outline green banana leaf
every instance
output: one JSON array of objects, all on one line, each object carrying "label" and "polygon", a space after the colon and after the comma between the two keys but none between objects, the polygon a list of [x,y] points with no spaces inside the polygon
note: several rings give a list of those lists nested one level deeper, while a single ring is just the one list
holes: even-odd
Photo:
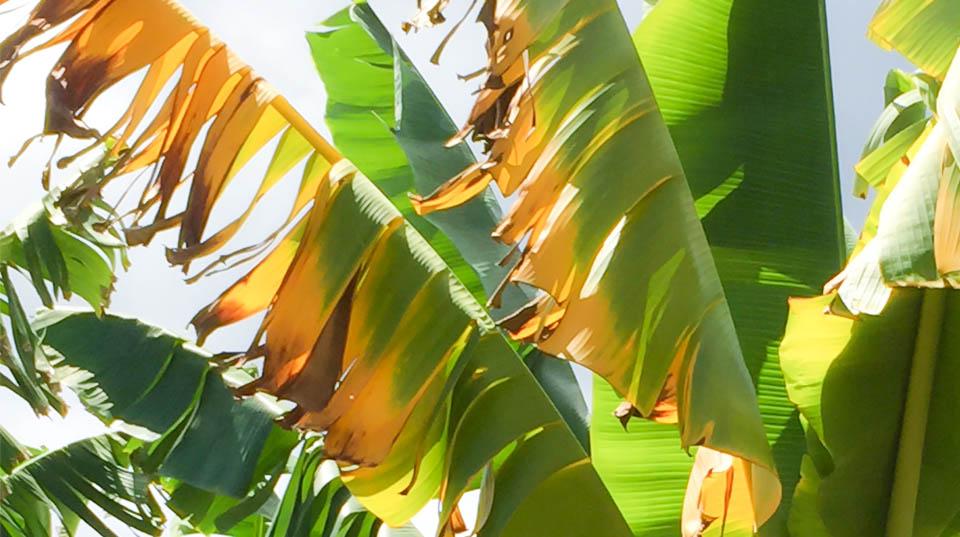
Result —
[{"label": "green banana leaf", "polygon": [[[921,102],[935,114],[888,166],[877,166],[877,195],[854,253],[845,270],[827,285],[826,296],[791,302],[791,317],[781,351],[788,392],[806,419],[809,442],[790,526],[799,535],[956,535],[960,528],[960,508],[953,480],[960,470],[954,459],[955,433],[950,424],[956,411],[951,391],[955,381],[957,290],[936,288],[957,287],[957,193],[960,182],[960,60],[955,57],[947,70],[932,55],[935,50],[955,52],[956,45],[945,46],[942,37],[958,28],[951,12],[929,19],[938,3],[884,2],[871,28],[884,31],[893,46],[932,72],[888,85],[886,96],[921,87]],[[891,16],[903,17],[893,31]]]},{"label": "green banana leaf", "polygon": [[133,529],[148,533],[159,532],[160,510],[147,489],[149,478],[131,469],[129,461],[118,455],[119,446],[117,437],[106,435],[82,440],[56,450],[31,454],[23,453],[23,461],[0,474],[0,530],[11,537],[37,537],[50,534],[50,513],[56,511],[65,527],[75,527],[80,520],[103,537],[117,537],[101,516],[90,509],[86,502],[93,502],[109,516]]},{"label": "green banana leaf", "polygon": [[31,535],[50,535],[52,511],[43,498],[25,492],[8,490],[6,481],[12,470],[18,465],[29,459],[32,455],[31,451],[21,444],[4,428],[0,426],[0,530],[13,537],[23,537]]},{"label": "green banana leaf", "polygon": [[[488,32],[489,65],[474,108],[461,134],[485,144],[485,159],[426,197],[415,199],[415,208],[426,214],[469,201],[485,184],[495,181],[504,196],[518,196],[495,232],[501,240],[517,246],[521,260],[509,277],[511,283],[538,287],[545,294],[503,323],[517,338],[535,343],[545,352],[579,362],[598,373],[635,408],[624,412],[679,423],[681,447],[703,446],[696,455],[703,462],[691,475],[682,531],[691,536],[722,517],[712,530],[732,530],[734,517],[746,531],[770,517],[780,500],[780,491],[753,395],[754,390],[742,358],[728,307],[676,152],[615,2],[529,0],[505,4],[485,2],[478,15]],[[738,481],[731,501],[712,485],[723,477]],[[417,21],[436,19],[432,5]],[[594,408],[600,417],[614,408]]]},{"label": "green banana leaf", "polygon": [[410,524],[395,528],[385,526],[369,512],[365,510],[353,499],[340,478],[340,473],[336,463],[324,459],[322,443],[315,438],[309,438],[305,442],[290,475],[290,480],[267,537],[331,537],[336,536],[377,537],[421,537],[420,533]]},{"label": "green banana leaf", "polygon": [[956,291],[942,290],[895,289],[881,316],[862,315],[855,319],[827,313],[834,295],[791,301],[791,314],[781,352],[790,395],[809,422],[810,430],[825,449],[811,450],[790,521],[794,534],[807,536],[910,535],[921,537],[956,535],[960,525],[960,503],[956,484],[960,469],[954,453],[958,438],[953,422],[957,411],[953,391],[960,375],[955,357],[958,350],[957,317],[960,313],[960,296]]},{"label": "green banana leaf", "polygon": [[[841,267],[845,247],[840,206],[832,104],[822,2],[798,2],[773,5],[747,0],[660,0],[637,28],[633,39],[682,162],[730,305],[745,360],[757,387],[760,409],[784,490],[784,500],[777,517],[762,528],[761,535],[786,535],[785,520],[805,449],[803,431],[784,388],[777,350],[786,319],[785,303],[788,296],[816,294],[822,282]],[[659,424],[630,424],[627,432],[607,417],[618,401],[611,389],[599,379],[594,384],[594,419],[591,442],[595,464],[637,535],[675,535],[680,517],[679,499],[692,461],[670,443],[670,430]]]},{"label": "green banana leaf", "polygon": [[5,329],[0,322],[0,362],[7,367],[13,379],[0,374],[0,386],[6,387],[30,404],[36,413],[45,414],[52,407],[63,414],[65,407],[49,384],[49,365],[38,343],[39,339],[32,330],[10,274],[11,270],[24,272],[43,304],[49,307],[58,296],[69,299],[74,292],[98,312],[102,312],[113,289],[114,272],[118,264],[126,264],[124,245],[116,228],[104,214],[104,209],[90,204],[77,195],[86,178],[97,171],[96,165],[65,190],[47,194],[39,203],[29,207],[0,233],[0,293],[6,300],[0,300],[0,313],[9,316],[13,339],[12,347]]},{"label": "green banana leaf", "polygon": [[[956,163],[960,152],[960,53],[954,60],[939,90],[934,89],[935,107],[933,118],[923,121],[923,127],[913,140],[908,139],[901,145],[909,147],[894,154],[900,156],[886,160],[887,168],[878,165],[876,175],[884,177],[883,182],[877,186],[877,194],[853,257],[845,270],[827,285],[828,290],[836,289],[844,307],[852,313],[880,314],[890,295],[890,287],[920,287],[931,288],[960,286],[960,249],[958,245],[958,193],[960,189],[960,166]],[[874,152],[883,152],[885,147],[909,132],[909,127]]]},{"label": "green banana leaf", "polygon": [[926,73],[940,79],[944,77],[952,59],[960,46],[960,11],[953,0],[883,0],[869,26],[868,36],[884,48],[897,50]]},{"label": "green banana leaf", "polygon": [[935,102],[940,83],[925,74],[908,74],[894,68],[888,74],[884,90],[886,107],[873,126],[861,155],[861,159],[855,167],[857,175],[853,194],[862,198],[866,197],[868,188],[881,189],[889,171],[899,159],[903,157],[925,128],[931,111],[935,109]]},{"label": "green banana leaf", "polygon": [[[146,454],[134,457],[138,464],[147,468],[156,465],[149,459],[161,459],[159,470],[165,487],[171,492],[167,506],[199,532],[237,535],[265,535],[268,527],[271,535],[315,535],[317,517],[300,515],[309,526],[299,533],[272,522],[283,514],[281,501],[273,494],[298,436],[268,423],[277,411],[255,399],[238,404],[219,395],[227,393],[218,373],[208,367],[209,356],[157,328],[110,315],[99,317],[84,313],[53,312],[41,315],[36,324],[45,336],[45,342],[64,357],[55,364],[66,385],[77,391],[88,410],[109,423],[118,420],[152,431],[157,439],[150,442],[131,440],[129,450]],[[360,528],[359,517],[353,515],[349,528]],[[329,505],[336,523],[340,506]],[[299,485],[289,485],[286,494],[296,494]],[[98,352],[106,341],[110,341],[109,352]],[[261,437],[264,424],[271,427],[266,438]],[[322,535],[334,535],[332,525]],[[322,448],[313,453],[322,460]],[[351,497],[344,488],[344,501]]]},{"label": "green banana leaf", "polygon": [[40,344],[40,339],[30,324],[9,273],[8,265],[0,263],[0,279],[6,300],[12,333],[12,347],[5,326],[0,321],[0,364],[4,365],[10,373],[12,380],[4,374],[0,374],[2,385],[28,403],[37,415],[46,415],[52,407],[62,414],[66,411],[65,405],[51,387],[51,369],[47,358]]},{"label": "green banana leaf", "polygon": [[[447,149],[443,144],[457,130],[412,65],[394,45],[389,34],[365,2],[342,10],[322,23],[322,30],[308,33],[307,38],[318,71],[327,90],[326,120],[337,148],[386,194],[403,215],[430,243],[463,283],[481,302],[495,292],[506,271],[495,263],[508,255],[509,249],[489,237],[499,215],[499,206],[491,193],[465,206],[455,215],[433,215],[426,219],[413,212],[408,195],[412,191],[429,192],[458,171],[474,162],[471,152],[464,142]],[[408,149],[420,153],[419,162],[431,164],[414,169],[407,155]],[[430,133],[426,144],[419,136]]]},{"label": "green banana leaf", "polygon": [[110,315],[99,317],[92,313],[75,313],[56,310],[39,315],[34,325],[43,335],[43,343],[62,357],[54,362],[62,382],[77,392],[89,411],[108,422],[116,420],[147,429],[159,436],[149,447],[143,465],[202,489],[230,496],[242,497],[246,494],[270,435],[286,437],[277,441],[289,451],[295,441],[296,434],[273,430],[272,420],[280,410],[256,397],[237,404],[221,376],[209,364],[210,355],[166,332],[133,320]]},{"label": "green banana leaf", "polygon": [[[325,30],[307,34],[317,69],[328,90],[327,120],[337,147],[400,208],[404,216],[422,233],[469,289],[469,281],[457,267],[465,259],[479,276],[484,288],[484,293],[471,292],[477,297],[494,295],[511,266],[501,266],[510,249],[490,237],[500,215],[500,209],[490,188],[480,197],[452,210],[428,215],[427,219],[446,235],[464,258],[449,256],[443,245],[423,231],[423,218],[409,210],[408,192],[429,193],[475,161],[465,142],[446,148],[446,142],[456,134],[456,127],[417,70],[394,41],[368,3],[359,3],[341,11],[323,23]],[[570,365],[537,352],[528,357],[528,365],[584,447],[589,451],[587,408]],[[520,306],[527,296],[515,287],[504,292],[504,309]]]}]

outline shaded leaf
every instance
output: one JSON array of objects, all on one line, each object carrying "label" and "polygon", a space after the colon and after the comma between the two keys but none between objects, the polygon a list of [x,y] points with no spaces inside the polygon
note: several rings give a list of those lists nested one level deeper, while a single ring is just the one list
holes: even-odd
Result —
[{"label": "shaded leaf", "polygon": [[42,515],[38,512],[23,510],[38,501],[46,514],[52,508],[65,519],[76,516],[102,536],[115,537],[101,516],[94,513],[86,504],[90,500],[109,515],[132,528],[148,533],[158,531],[160,512],[147,488],[149,478],[117,463],[114,456],[115,444],[111,436],[99,436],[76,442],[60,449],[35,455],[12,469],[8,476],[0,476],[0,487],[10,492],[0,496],[0,525],[11,535],[33,537],[43,533],[33,533],[43,522],[30,519]]},{"label": "shaded leaf", "polygon": [[207,364],[210,356],[170,334],[133,320],[107,315],[100,318],[91,313],[53,313],[39,316],[36,324],[45,334],[44,343],[62,356],[62,361],[57,363],[65,382],[81,394],[81,399],[94,414],[108,421],[116,419],[148,429],[162,436],[152,448],[160,472],[200,488],[234,496],[245,496],[276,411],[255,398],[237,404],[221,377]]},{"label": "shaded leaf", "polygon": [[[960,503],[951,492],[960,469],[953,454],[958,441],[952,417],[956,412],[952,388],[956,383],[956,319],[959,299],[953,291],[897,289],[880,316],[861,315],[856,320],[826,313],[833,296],[792,300],[787,335],[782,346],[783,364],[791,395],[827,451],[816,456],[829,458],[830,466],[808,465],[801,488],[816,496],[816,509],[796,514],[790,525],[815,523],[818,514],[831,535],[885,534],[896,513],[906,516],[913,535],[926,536],[953,534],[946,531],[960,512]],[[928,329],[939,339],[930,355],[924,355],[918,340],[924,330],[921,326],[934,298],[933,303],[940,302],[942,319],[933,319]],[[899,474],[916,478],[909,511],[890,503],[906,485],[896,483]],[[918,364],[927,368],[932,384],[918,390],[911,379],[919,376]],[[912,400],[926,401],[929,406],[926,413],[907,418]],[[903,445],[916,444],[922,447],[913,461],[903,453]]]}]

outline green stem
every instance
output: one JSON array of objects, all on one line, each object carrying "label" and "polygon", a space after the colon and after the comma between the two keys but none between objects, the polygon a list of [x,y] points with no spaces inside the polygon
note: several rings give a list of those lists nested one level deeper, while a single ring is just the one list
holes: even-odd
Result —
[{"label": "green stem", "polygon": [[886,529],[886,537],[909,537],[913,534],[914,522],[929,408],[938,354],[938,348],[946,302],[946,290],[924,290],[923,299],[906,396]]}]

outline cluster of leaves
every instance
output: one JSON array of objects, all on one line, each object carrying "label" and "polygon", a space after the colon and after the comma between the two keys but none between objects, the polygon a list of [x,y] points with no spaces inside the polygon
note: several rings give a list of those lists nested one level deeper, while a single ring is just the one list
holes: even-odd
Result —
[{"label": "cluster of leaves", "polygon": [[75,294],[100,313],[107,304],[113,287],[115,267],[126,264],[125,245],[110,206],[91,192],[109,165],[106,160],[85,171],[75,182],[64,189],[51,191],[37,204],[28,208],[11,224],[0,233],[0,292],[6,300],[0,300],[0,311],[9,319],[13,345],[0,322],[0,363],[5,365],[13,378],[0,374],[0,385],[12,391],[28,402],[37,413],[45,415],[51,407],[61,413],[65,410],[52,385],[51,368],[37,334],[31,326],[10,273],[20,272],[26,275],[44,307],[52,307],[57,296],[68,300]]},{"label": "cluster of leaves", "polygon": [[[129,526],[152,532],[162,523],[157,497],[181,520],[168,529],[246,535],[373,535],[404,523],[431,498],[439,498],[441,534],[464,529],[457,505],[464,491],[480,487],[479,534],[510,535],[583,533],[665,535],[712,533],[785,535],[942,534],[955,526],[960,506],[937,492],[952,482],[949,390],[952,296],[933,288],[957,286],[955,202],[960,188],[960,59],[949,69],[960,15],[950,1],[884,1],[871,35],[917,62],[928,74],[890,73],[886,104],[857,167],[857,196],[876,188],[878,199],[851,260],[824,297],[794,301],[783,346],[784,297],[811,294],[842,262],[843,244],[822,2],[770,6],[751,0],[661,0],[629,40],[614,0],[484,2],[478,14],[488,33],[489,65],[468,124],[458,130],[368,5],[361,3],[339,13],[307,38],[329,95],[327,117],[336,148],[326,143],[286,102],[171,0],[40,0],[28,23],[0,46],[2,80],[31,40],[63,23],[46,44],[70,42],[51,76],[45,133],[105,141],[107,159],[0,236],[0,274],[14,345],[0,345],[0,356],[12,375],[0,380],[39,411],[59,407],[58,384],[75,390],[89,411],[122,432],[45,453],[30,452],[1,435],[0,527],[16,536],[49,532],[49,508],[58,513],[69,533],[80,519],[104,535],[113,533],[86,505],[87,499]],[[125,244],[99,191],[106,182],[155,165],[124,236],[130,244],[148,242],[159,230],[180,227],[168,260],[185,268],[228,244],[266,193],[302,166],[296,198],[281,224],[261,242],[221,256],[210,268],[239,256],[260,262],[193,319],[199,337],[260,312],[267,314],[243,360],[263,358],[262,373],[235,366],[236,356],[214,357],[159,329],[102,313]],[[208,218],[225,188],[273,139],[277,142],[256,194],[241,216],[209,235]],[[127,112],[102,134],[79,119],[102,90],[142,69],[147,72]],[[45,307],[74,293],[92,305],[94,313],[48,313],[30,323],[10,278],[11,270],[25,271]],[[547,352],[596,371],[592,427],[570,367]],[[410,27],[441,23],[446,0],[425,5]],[[187,206],[173,215],[173,192],[189,182]],[[859,410],[889,410],[867,429]],[[503,215],[492,188],[517,200]],[[485,146],[479,161],[463,141],[468,135]],[[625,422],[632,416],[651,418],[623,431],[610,410]],[[195,169],[187,170],[193,148],[200,149]]]}]

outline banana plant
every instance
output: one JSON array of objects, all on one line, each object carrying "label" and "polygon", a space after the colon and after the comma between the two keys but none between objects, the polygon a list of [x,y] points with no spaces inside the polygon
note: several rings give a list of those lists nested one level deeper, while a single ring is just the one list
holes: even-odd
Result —
[{"label": "banana plant", "polygon": [[[71,40],[54,73],[59,89],[49,93],[47,133],[80,137],[115,137],[119,161],[104,182],[162,161],[141,197],[138,225],[126,235],[130,243],[146,242],[159,230],[179,226],[180,236],[168,259],[187,268],[191,261],[217,250],[234,236],[248,213],[208,236],[204,232],[211,208],[227,184],[271,139],[279,140],[256,198],[287,176],[293,164],[306,163],[292,211],[264,243],[280,236],[278,243],[251,272],[198,315],[194,322],[201,339],[215,329],[268,308],[267,316],[246,358],[264,357],[263,375],[238,392],[267,391],[297,404],[284,422],[304,429],[325,430],[324,453],[344,465],[344,482],[366,507],[390,524],[401,523],[433,496],[441,497],[441,527],[454,531],[459,496],[489,467],[487,495],[497,490],[482,514],[481,533],[527,535],[531,529],[566,531],[579,527],[614,535],[628,535],[626,525],[576,440],[484,310],[430,246],[375,187],[340,157],[288,104],[171,1],[81,3],[65,6],[43,1],[32,15],[31,28],[77,15],[49,38]],[[101,134],[78,117],[100,90],[145,67],[148,72],[128,110]],[[185,210],[172,213],[171,195],[183,181],[187,154],[194,144],[201,148]],[[4,51],[13,66],[23,43],[13,40]],[[167,98],[158,94],[172,77],[177,81]],[[155,116],[143,116],[158,98],[163,102]],[[213,119],[205,137],[198,137],[197,128]],[[515,416],[509,422],[491,419],[509,412]],[[123,32],[133,24],[139,32]],[[309,205],[307,216],[296,218]],[[143,221],[154,208],[152,221]]]},{"label": "banana plant", "polygon": [[[320,436],[302,438],[272,422],[282,412],[276,403],[261,396],[235,402],[227,388],[250,380],[250,374],[241,368],[225,366],[204,351],[156,327],[120,317],[67,310],[56,310],[40,315],[34,324],[54,358],[53,365],[61,384],[76,392],[86,409],[117,431],[113,451],[134,471],[142,488],[152,482],[153,494],[181,519],[179,526],[201,532],[253,537],[272,535],[375,535],[382,522],[363,509],[344,509],[352,498],[340,479],[336,464],[318,468],[325,456]],[[131,527],[157,526],[158,514]],[[79,496],[80,500],[102,505],[98,496]],[[285,488],[279,485],[283,476],[290,477]],[[87,524],[104,535],[102,525]]]},{"label": "banana plant", "polygon": [[[678,155],[615,2],[486,2],[478,14],[487,31],[490,62],[475,106],[458,139],[469,136],[485,145],[485,158],[428,196],[415,198],[415,208],[425,214],[456,207],[493,182],[505,196],[518,195],[494,235],[518,248],[520,259],[507,281],[540,289],[543,293],[503,324],[519,339],[535,343],[542,351],[581,363],[600,375],[626,403],[621,413],[679,425],[681,447],[703,446],[689,478],[681,530],[691,536],[701,532],[716,521],[711,530],[751,532],[773,514],[780,500],[780,487],[756,409],[752,383],[743,362],[729,310]],[[441,2],[425,6],[420,21],[435,20]],[[670,467],[670,476],[684,475],[689,463],[677,452],[680,468]],[[600,411],[613,412],[609,396]]]},{"label": "banana plant", "polygon": [[[957,533],[960,508],[952,479],[960,470],[952,455],[955,433],[951,424],[955,409],[951,392],[957,380],[954,369],[956,309],[956,195],[960,172],[960,53],[960,20],[949,2],[884,1],[871,25],[871,36],[883,46],[896,48],[926,72],[910,78],[895,73],[888,81],[887,99],[896,94],[923,103],[915,114],[898,133],[873,132],[884,142],[865,155],[857,170],[871,170],[864,176],[877,194],[858,244],[844,270],[827,284],[824,297],[792,300],[790,318],[781,350],[788,392],[805,419],[808,444],[790,518],[790,527],[796,535],[952,535]],[[895,120],[881,117],[878,128]]]},{"label": "banana plant", "polygon": [[[408,197],[409,192],[430,192],[460,170],[476,163],[471,151],[464,141],[449,148],[445,144],[456,132],[456,127],[417,69],[397,44],[369,5],[358,3],[339,12],[321,24],[321,29],[307,34],[317,69],[328,91],[326,119],[336,145],[364,174],[389,195],[391,188],[398,192],[390,199],[416,227],[424,219],[413,213]],[[427,215],[426,220],[433,223],[463,255],[464,259],[480,278],[483,288],[479,296],[489,297],[499,295],[497,304],[487,303],[492,315],[518,307],[530,298],[530,293],[514,288],[498,289],[513,260],[509,248],[490,237],[502,212],[491,188],[480,197],[451,211]],[[532,349],[520,350],[531,370],[584,447],[588,449],[587,408],[570,365]],[[452,266],[456,261],[445,256],[442,241],[431,240],[431,244]],[[378,151],[367,150],[374,142]]]},{"label": "banana plant", "polygon": [[[501,320],[514,337],[594,369],[627,401],[622,413],[679,425],[680,447],[702,446],[690,475],[682,529],[686,534],[737,529],[750,532],[774,514],[782,492],[724,293],[677,152],[614,2],[485,2],[479,13],[489,32],[487,76],[470,122],[454,140],[471,135],[486,146],[484,157],[435,191],[415,196],[410,207],[433,218],[420,222],[405,207],[401,192],[388,190],[389,174],[372,179],[390,195],[386,197],[345,161],[280,96],[171,1],[41,1],[27,24],[2,44],[2,77],[28,52],[66,41],[68,48],[50,74],[46,134],[116,141],[110,151],[117,161],[102,183],[156,165],[126,237],[130,243],[148,242],[158,231],[179,227],[179,238],[167,258],[183,268],[226,247],[261,198],[302,164],[298,191],[289,211],[262,242],[221,255],[209,268],[265,253],[252,271],[193,319],[201,340],[213,330],[267,310],[267,316],[243,359],[264,359],[263,374],[238,392],[265,391],[298,404],[285,418],[286,425],[325,431],[324,453],[344,465],[344,483],[363,504],[389,523],[400,524],[434,495],[440,495],[444,531],[454,531],[457,499],[483,473],[485,505],[477,524],[482,535],[608,528],[607,534],[625,533],[627,528],[573,436],[479,302],[464,264],[438,246],[452,228],[441,223],[452,206],[468,204],[494,181],[504,195],[519,193],[518,201],[492,230],[516,254],[501,282],[484,290],[494,305],[518,287],[533,288],[530,302]],[[258,154],[277,142],[255,198],[236,220],[208,234],[207,223],[219,197]],[[129,107],[113,125],[97,128],[82,121],[83,113],[104,89],[142,70],[147,71]],[[437,2],[418,21],[438,22],[445,2]],[[189,184],[186,209],[177,211],[172,194]],[[358,165],[373,176],[378,167],[357,152]],[[701,204],[722,212],[722,191]],[[42,34],[49,40],[25,52],[26,42]],[[524,413],[503,424],[495,419],[522,407]],[[192,171],[188,156],[195,147],[200,158]],[[585,514],[583,495],[597,499]]]}]

